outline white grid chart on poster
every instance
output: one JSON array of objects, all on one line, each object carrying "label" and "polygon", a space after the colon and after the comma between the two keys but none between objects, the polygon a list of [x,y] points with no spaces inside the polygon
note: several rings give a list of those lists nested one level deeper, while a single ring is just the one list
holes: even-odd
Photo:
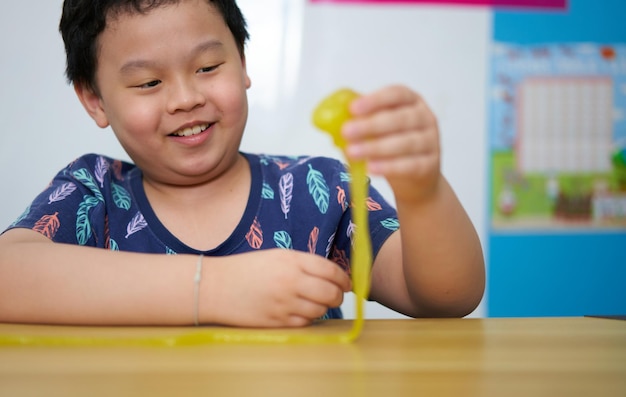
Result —
[{"label": "white grid chart on poster", "polygon": [[564,78],[550,77],[540,78],[536,77],[527,79],[520,83],[518,94],[518,137],[516,148],[519,170],[524,173],[587,173],[606,172],[611,169],[610,155],[612,148],[613,122],[613,79],[602,77],[570,77]]}]

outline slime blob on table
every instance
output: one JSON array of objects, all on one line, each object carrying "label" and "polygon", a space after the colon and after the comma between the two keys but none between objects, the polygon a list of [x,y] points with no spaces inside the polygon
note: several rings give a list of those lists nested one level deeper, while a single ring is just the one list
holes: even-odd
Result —
[{"label": "slime blob on table", "polygon": [[[368,295],[370,284],[370,270],[372,258],[366,204],[368,182],[363,161],[348,161],[351,175],[350,188],[352,204],[351,208],[355,229],[351,257],[351,275],[355,296],[355,318],[350,329],[342,333],[325,334],[300,332],[296,333],[277,330],[261,330],[222,328],[218,327],[204,328],[194,328],[194,331],[181,334],[161,334],[152,332],[149,336],[141,333],[137,336],[110,336],[99,334],[97,329],[90,332],[75,334],[76,327],[67,327],[69,334],[58,336],[58,331],[53,334],[46,333],[47,327],[43,327],[43,331],[30,335],[0,335],[0,346],[17,345],[60,346],[183,346],[222,343],[280,343],[293,344],[316,343],[345,343],[355,341],[362,331],[364,322],[364,301]],[[350,119],[349,104],[360,95],[348,89],[341,89],[330,95],[320,103],[313,113],[313,121],[314,125],[330,134],[335,145],[342,149],[345,149],[345,142],[340,133],[343,124]]]}]

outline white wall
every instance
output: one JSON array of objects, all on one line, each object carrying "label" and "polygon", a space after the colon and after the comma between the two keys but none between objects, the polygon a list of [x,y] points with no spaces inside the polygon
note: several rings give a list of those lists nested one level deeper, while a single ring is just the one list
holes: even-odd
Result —
[{"label": "white wall", "polygon": [[[424,95],[439,118],[443,150],[443,170],[458,194],[484,241],[486,225],[486,105],[487,47],[490,40],[490,13],[482,8],[407,6],[353,6],[309,5],[303,0],[239,0],[240,4],[248,19],[252,36],[247,53],[248,68],[253,84],[249,92],[250,118],[242,146],[242,150],[269,153],[339,155],[324,135],[314,130],[309,121],[311,111],[319,99],[341,86],[349,86],[364,93],[392,83],[404,83]],[[4,5],[0,18],[0,118],[2,125],[0,136],[0,229],[4,229],[18,216],[58,170],[76,157],[87,152],[97,152],[128,160],[110,130],[99,130],[84,112],[64,78],[64,57],[62,41],[57,29],[62,0],[45,0],[33,7],[30,2],[12,2]],[[368,304],[368,317],[386,318],[399,316],[377,304]],[[382,180],[374,181],[387,198],[393,201],[390,190]],[[349,295],[343,307],[347,317],[353,316],[351,297]],[[479,316],[485,313],[481,306],[473,315]]]}]

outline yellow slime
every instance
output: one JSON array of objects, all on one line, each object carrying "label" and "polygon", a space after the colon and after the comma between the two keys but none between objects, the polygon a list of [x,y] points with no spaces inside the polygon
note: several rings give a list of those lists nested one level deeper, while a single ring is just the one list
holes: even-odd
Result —
[{"label": "yellow slime", "polygon": [[[353,289],[356,296],[356,319],[353,331],[357,337],[362,327],[364,314],[363,301],[369,295],[370,280],[371,248],[366,203],[368,188],[368,182],[366,172],[366,165],[364,161],[349,161],[351,177],[350,187],[352,203],[352,211],[353,221],[356,227],[356,231],[352,248],[351,262]],[[313,124],[331,135],[334,143],[338,148],[345,150],[346,143],[341,134],[342,125],[351,118],[349,106],[352,101],[359,97],[357,93],[349,89],[344,88],[337,91],[329,96],[320,103],[313,114]]]},{"label": "yellow slime", "polygon": [[[352,282],[355,295],[355,308],[356,316],[351,328],[345,332],[332,334],[293,333],[277,330],[263,330],[212,328],[203,329],[180,335],[166,335],[126,337],[116,337],[97,335],[93,336],[47,335],[39,333],[31,335],[0,335],[0,346],[22,345],[41,346],[145,346],[153,347],[162,346],[184,346],[220,343],[282,343],[293,344],[316,343],[343,343],[355,341],[362,331],[364,320],[364,299],[368,296],[370,283],[371,248],[366,205],[368,182],[363,161],[349,161],[351,177],[350,188],[351,193],[353,221],[356,227],[351,256]],[[345,142],[340,133],[342,125],[351,118],[348,105],[360,95],[348,89],[341,89],[330,95],[320,103],[313,113],[313,121],[314,125],[330,134],[335,145],[343,150],[345,146]]]}]

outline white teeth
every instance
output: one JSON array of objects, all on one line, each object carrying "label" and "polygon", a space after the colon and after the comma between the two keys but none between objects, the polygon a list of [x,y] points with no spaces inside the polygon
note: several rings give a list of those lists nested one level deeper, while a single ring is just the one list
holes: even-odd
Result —
[{"label": "white teeth", "polygon": [[192,127],[183,129],[176,132],[173,135],[184,137],[193,136],[191,135],[196,135],[206,130],[209,126],[209,124],[201,124],[203,125],[199,125]]}]

